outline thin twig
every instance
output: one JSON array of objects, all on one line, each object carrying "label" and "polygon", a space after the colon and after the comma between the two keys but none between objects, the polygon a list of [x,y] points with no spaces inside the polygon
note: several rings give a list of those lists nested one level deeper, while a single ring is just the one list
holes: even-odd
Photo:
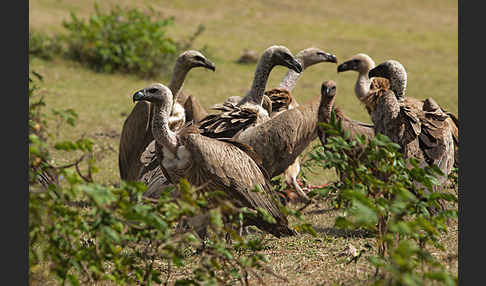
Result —
[{"label": "thin twig", "polygon": [[75,168],[78,174],[84,181],[89,182],[93,182],[91,181],[90,180],[90,179],[84,176],[81,172],[79,168],[79,164],[75,164]]},{"label": "thin twig", "polygon": [[74,162],[66,165],[56,166],[49,165],[53,168],[56,169],[63,169],[72,167],[78,164],[84,159],[85,155],[84,153],[83,155]]}]

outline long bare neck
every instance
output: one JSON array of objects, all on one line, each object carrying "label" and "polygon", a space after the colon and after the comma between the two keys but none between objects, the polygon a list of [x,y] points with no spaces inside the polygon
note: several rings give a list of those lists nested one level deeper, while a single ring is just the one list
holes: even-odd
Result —
[{"label": "long bare neck", "polygon": [[329,122],[334,104],[335,97],[333,95],[332,97],[328,96],[323,96],[321,102],[319,106],[318,115],[319,122]]},{"label": "long bare neck", "polygon": [[257,66],[254,76],[251,88],[247,95],[240,101],[239,105],[248,102],[258,105],[262,104],[263,97],[266,85],[269,75],[271,71],[274,66],[271,62],[270,58],[264,54],[260,60]]},{"label": "long bare neck", "polygon": [[168,86],[171,91],[173,95],[173,102],[175,103],[179,93],[182,88],[185,79],[187,74],[190,69],[184,65],[179,61],[177,61],[174,67],[174,68],[170,84]]},{"label": "long bare neck", "polygon": [[170,105],[164,106],[158,103],[151,103],[154,107],[154,112],[152,120],[152,133],[157,143],[163,146],[175,154],[177,147],[177,140],[176,133],[170,130],[169,125],[169,119],[171,111]]},{"label": "long bare neck", "polygon": [[360,100],[366,96],[370,90],[371,80],[368,76],[368,72],[362,71],[360,71],[357,80],[355,84],[355,93],[358,98]]}]

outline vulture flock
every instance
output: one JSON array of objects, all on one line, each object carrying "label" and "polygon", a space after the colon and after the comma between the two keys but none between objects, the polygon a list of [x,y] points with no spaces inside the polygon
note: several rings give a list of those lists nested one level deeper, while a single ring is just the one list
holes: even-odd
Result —
[{"label": "vulture flock", "polygon": [[[324,143],[326,135],[319,127],[319,122],[328,122],[333,109],[344,127],[352,135],[361,134],[371,139],[376,133],[382,133],[401,146],[405,158],[415,157],[424,165],[437,165],[446,175],[439,180],[444,184],[453,166],[458,167],[458,118],[441,107],[431,98],[420,100],[406,95],[407,74],[404,67],[398,61],[388,60],[376,66],[374,62],[368,55],[360,53],[337,66],[337,72],[356,71],[358,75],[354,89],[356,97],[364,106],[369,114],[373,124],[367,124],[351,119],[333,104],[338,88],[333,80],[322,82],[321,94],[308,103],[300,105],[291,93],[303,71],[309,66],[325,62],[338,63],[336,56],[316,48],[307,48],[294,55],[285,46],[271,46],[264,51],[258,60],[250,90],[246,95],[229,97],[224,102],[213,107],[213,113],[208,113],[198,102],[194,96],[186,94],[181,90],[187,73],[193,68],[200,67],[214,71],[216,66],[200,52],[191,50],[181,53],[175,64],[170,83],[166,86],[157,82],[135,92],[132,100],[137,103],[125,121],[122,130],[119,149],[119,168],[121,179],[128,181],[143,181],[148,187],[145,196],[156,198],[169,186],[178,183],[181,177],[203,190],[221,190],[235,206],[254,210],[265,209],[274,219],[272,223],[254,216],[245,220],[243,225],[253,225],[277,237],[293,235],[294,231],[289,228],[286,216],[279,207],[282,197],[271,187],[270,178],[283,174],[286,181],[305,201],[309,199],[296,180],[300,169],[299,156],[312,141],[318,138]],[[277,64],[289,69],[277,87],[268,90],[266,84],[270,73]]]}]

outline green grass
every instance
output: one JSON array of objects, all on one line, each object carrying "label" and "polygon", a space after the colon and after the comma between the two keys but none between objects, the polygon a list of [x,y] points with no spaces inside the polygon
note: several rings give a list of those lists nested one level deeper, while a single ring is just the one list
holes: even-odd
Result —
[{"label": "green grass", "polygon": [[[244,95],[250,86],[255,65],[240,65],[235,62],[245,48],[260,52],[274,44],[286,45],[295,55],[299,50],[312,46],[336,54],[340,63],[358,52],[367,53],[378,63],[388,59],[398,59],[408,71],[407,95],[419,98],[432,97],[443,107],[456,114],[458,109],[458,14],[457,1],[445,0],[413,0],[400,2],[384,0],[361,1],[355,0],[331,1],[311,0],[301,7],[302,1],[281,0],[251,1],[147,1],[107,0],[98,2],[101,8],[108,8],[116,3],[124,7],[144,7],[149,3],[164,16],[175,16],[175,25],[170,28],[169,35],[176,39],[182,39],[192,34],[200,23],[207,28],[195,42],[195,49],[208,46],[208,56],[217,66],[215,73],[196,68],[188,75],[184,90],[196,96],[206,109],[232,95]],[[32,58],[28,69],[37,71],[45,77],[41,86],[49,108],[73,108],[80,114],[76,128],[60,127],[58,138],[72,139],[84,135],[93,138],[104,146],[97,165],[101,171],[94,176],[99,182],[113,183],[119,182],[118,163],[118,141],[124,119],[134,106],[131,97],[133,92],[153,82],[169,83],[168,74],[148,80],[127,74],[102,74],[90,70],[77,63],[59,58],[49,61]],[[330,281],[345,285],[354,285],[371,273],[364,262],[357,265],[344,265],[332,256],[349,243],[363,245],[365,239],[347,238],[332,235],[333,211],[322,214],[305,216],[322,230],[319,234],[322,242],[315,243],[313,238],[304,236],[272,241],[268,253],[275,271],[288,275],[292,285],[333,285]],[[371,122],[365,110],[355,97],[353,89],[357,74],[352,72],[337,74],[335,64],[325,63],[308,68],[299,80],[293,94],[301,104],[319,94],[321,82],[330,79],[337,81],[338,93],[336,104],[348,115],[357,120]],[[36,0],[29,2],[29,24],[31,28],[52,34],[66,32],[61,23],[69,18],[70,10],[85,18],[94,10],[92,1]],[[320,171],[309,175],[311,183],[320,184],[336,177],[333,173]],[[271,72],[268,88],[276,86],[286,71],[284,67],[277,67]],[[448,240],[447,255],[457,254],[457,231],[444,237]],[[446,264],[457,275],[457,259]],[[56,160],[61,164],[69,159],[56,151]],[[269,285],[278,281],[268,276]],[[53,129],[56,123],[52,121],[50,125]]]}]

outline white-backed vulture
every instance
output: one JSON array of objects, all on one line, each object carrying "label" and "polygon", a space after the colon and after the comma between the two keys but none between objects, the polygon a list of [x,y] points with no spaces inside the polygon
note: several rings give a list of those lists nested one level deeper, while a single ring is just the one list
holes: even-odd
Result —
[{"label": "white-backed vulture", "polygon": [[[272,117],[276,116],[280,112],[297,107],[298,105],[297,101],[293,97],[287,98],[288,93],[280,93],[281,90],[284,89],[290,92],[292,91],[302,73],[297,73],[290,69],[285,75],[277,88],[265,91],[265,94],[272,100]],[[337,63],[337,59],[335,55],[328,53],[316,48],[312,47],[301,50],[295,57],[298,62],[301,63],[303,71],[309,67],[316,64],[326,62]]]},{"label": "white-backed vulture", "polygon": [[437,166],[445,175],[438,178],[441,184],[446,181],[454,163],[454,142],[451,130],[449,117],[437,104],[433,99],[427,98],[419,105],[420,101],[405,96],[407,77],[405,69],[398,61],[388,60],[369,71],[369,77],[380,77],[388,79],[390,83],[390,89],[381,89],[374,94],[376,105],[371,107],[371,118],[375,126],[375,133],[381,133],[388,136],[392,141],[400,145],[405,158],[413,157],[419,160],[423,166],[427,164]]},{"label": "white-backed vulture", "polygon": [[[374,94],[375,91],[379,89],[386,88],[388,83],[384,82],[384,78],[370,78],[368,75],[369,71],[375,67],[375,62],[366,54],[361,53],[355,55],[348,60],[339,65],[337,71],[342,72],[352,70],[359,72],[355,87],[355,93],[358,98],[365,106],[369,114],[371,115],[371,111],[376,104],[375,100],[378,98]],[[454,166],[458,168],[459,160],[459,155],[458,151],[459,147],[459,134],[458,130],[459,126],[459,121],[457,117],[443,108],[439,106],[448,116],[447,122],[448,121],[453,135],[455,155]],[[426,100],[421,100],[409,97],[405,97],[405,101],[410,105],[414,105],[421,110]]]},{"label": "white-backed vulture", "polygon": [[[344,114],[344,112],[334,105],[334,102],[337,91],[336,83],[332,80],[324,81],[321,87],[321,102],[319,108],[318,122],[324,122],[329,123],[331,118],[331,113],[334,109],[336,120],[340,120],[343,130],[347,130],[353,139],[356,135],[364,135],[368,139],[373,138],[375,134],[374,131],[374,127],[372,124],[368,124],[354,120]],[[326,144],[327,137],[328,137],[322,127],[319,127],[318,131],[318,135],[323,146]]]},{"label": "white-backed vulture", "polygon": [[[290,68],[281,81],[278,87],[264,92],[263,102],[262,106],[267,110],[270,115],[270,119],[282,112],[297,107],[298,105],[297,101],[292,97],[290,93],[295,86],[301,74]],[[296,54],[295,58],[301,65],[303,70],[313,65],[323,62],[328,62],[337,63],[336,56],[313,47],[302,50]],[[297,157],[295,161],[285,172],[285,179],[288,185],[293,187],[300,195],[308,200],[307,196],[297,182],[297,177],[300,170],[300,163]],[[232,96],[226,100],[223,106],[214,108],[217,110],[231,112],[236,105],[243,99],[238,96]],[[233,137],[236,141],[239,134]],[[262,123],[267,120],[261,120],[258,124]]]},{"label": "white-backed vulture", "polygon": [[285,46],[271,46],[264,51],[259,60],[255,71],[251,89],[236,105],[232,104],[224,104],[220,107],[216,108],[219,112],[215,114],[211,114],[199,122],[202,135],[214,138],[232,138],[238,133],[249,127],[262,123],[269,119],[269,114],[262,106],[264,95],[265,87],[270,73],[275,66],[280,65],[287,67],[299,73],[302,71],[302,66],[293,56],[291,52]]},{"label": "white-backed vulture", "polygon": [[[153,108],[149,102],[138,102],[128,116],[123,125],[121,135],[119,149],[119,168],[121,180],[132,181],[137,180],[141,167],[140,157],[142,153],[153,139],[151,128],[151,113],[153,113]],[[213,63],[207,59],[198,51],[189,50],[182,53],[178,56],[174,67],[171,81],[169,87],[175,96],[174,104],[170,120],[170,125],[172,129],[182,127],[185,121],[184,109],[177,101],[177,96],[182,87],[187,74],[192,68],[199,67],[203,67],[214,71],[215,67]]]},{"label": "white-backed vulture", "polygon": [[[281,81],[277,88],[265,91],[262,102],[263,109],[267,111],[272,118],[284,111],[298,106],[297,102],[290,96],[290,92],[295,86],[300,74],[290,68]],[[148,146],[144,160],[146,166],[142,180],[147,183],[148,187],[147,195],[157,197],[158,193],[165,187],[165,180],[160,178],[161,171],[152,169],[158,165],[150,161],[155,159],[155,150],[154,146]],[[337,62],[336,56],[332,54],[324,52],[316,48],[308,48],[299,52],[296,56],[296,60],[302,65],[303,69],[322,62]],[[309,199],[297,182],[297,176],[300,171],[300,164],[298,156],[292,165],[285,172],[286,181],[288,185],[292,185],[299,195],[307,199]],[[228,98],[222,106],[218,106],[214,108],[222,113],[226,113],[235,114],[234,109],[238,110],[238,105],[243,98],[239,96],[233,96]],[[245,109],[239,113],[245,115],[249,114],[254,115],[251,110]],[[258,125],[270,119],[268,117],[257,122],[253,122],[253,125]],[[233,137],[236,141],[240,134]],[[228,134],[218,134],[222,137]],[[202,132],[203,136],[208,133]],[[253,94],[250,90],[249,94]],[[218,119],[215,115],[214,119]],[[272,107],[277,106],[277,108]]]},{"label": "white-backed vulture", "polygon": [[[155,150],[162,170],[166,178],[172,183],[178,183],[181,178],[185,178],[188,182],[197,187],[204,186],[203,190],[213,191],[217,190],[223,191],[232,203],[237,207],[245,207],[255,210],[262,208],[275,219],[275,223],[270,223],[259,217],[246,217],[245,224],[254,225],[265,231],[270,233],[277,237],[292,235],[295,233],[288,227],[287,218],[281,211],[277,203],[278,198],[272,189],[264,170],[254,160],[251,156],[251,148],[243,144],[226,139],[215,139],[200,135],[198,127],[191,125],[173,132],[169,126],[169,120],[173,99],[170,89],[161,84],[153,84],[148,87],[136,92],[133,96],[134,102],[143,100],[151,102],[154,106],[154,111],[152,119],[152,131],[155,141]],[[253,192],[255,187],[260,188],[259,192]]]},{"label": "white-backed vulture", "polygon": [[[352,119],[345,115],[338,107],[334,106],[334,103],[337,92],[337,88],[336,83],[332,80],[323,82],[321,86],[321,102],[319,108],[318,122],[322,122],[329,123],[331,119],[331,114],[334,110],[336,120],[341,122],[342,129],[349,132],[350,137],[353,139],[358,135],[364,135],[367,140],[369,140],[373,138],[375,134],[373,125],[360,122]],[[335,135],[328,135],[325,131],[323,127],[319,126],[318,129],[318,136],[321,142],[322,146],[326,146],[328,138]],[[362,146],[358,145],[352,150],[347,150],[354,153],[361,151]],[[346,178],[344,174],[338,172],[341,182]]]},{"label": "white-backed vulture", "polygon": [[[290,96],[290,93],[282,92],[282,90],[292,91],[302,73],[297,73],[293,70],[289,70],[282,79],[278,87],[265,92],[265,95],[270,99],[272,106],[271,118],[286,110],[293,109],[299,105],[294,97]],[[335,55],[328,53],[316,48],[312,47],[300,51],[295,57],[301,63],[303,70],[313,65],[323,62],[328,62],[337,63],[337,59]],[[288,186],[292,186],[300,196],[307,200],[309,199],[300,186],[297,181],[297,177],[300,171],[300,161],[298,156],[295,161],[285,170],[284,174],[285,180]]]},{"label": "white-backed vulture", "polygon": [[[264,123],[254,127],[248,128],[243,134],[238,137],[238,142],[246,144],[253,148],[256,153],[262,157],[262,165],[267,171],[271,178],[284,172],[318,135],[319,110],[322,94],[312,99],[309,103],[284,111],[270,120]],[[368,124],[360,123],[366,128],[372,127]]]}]

